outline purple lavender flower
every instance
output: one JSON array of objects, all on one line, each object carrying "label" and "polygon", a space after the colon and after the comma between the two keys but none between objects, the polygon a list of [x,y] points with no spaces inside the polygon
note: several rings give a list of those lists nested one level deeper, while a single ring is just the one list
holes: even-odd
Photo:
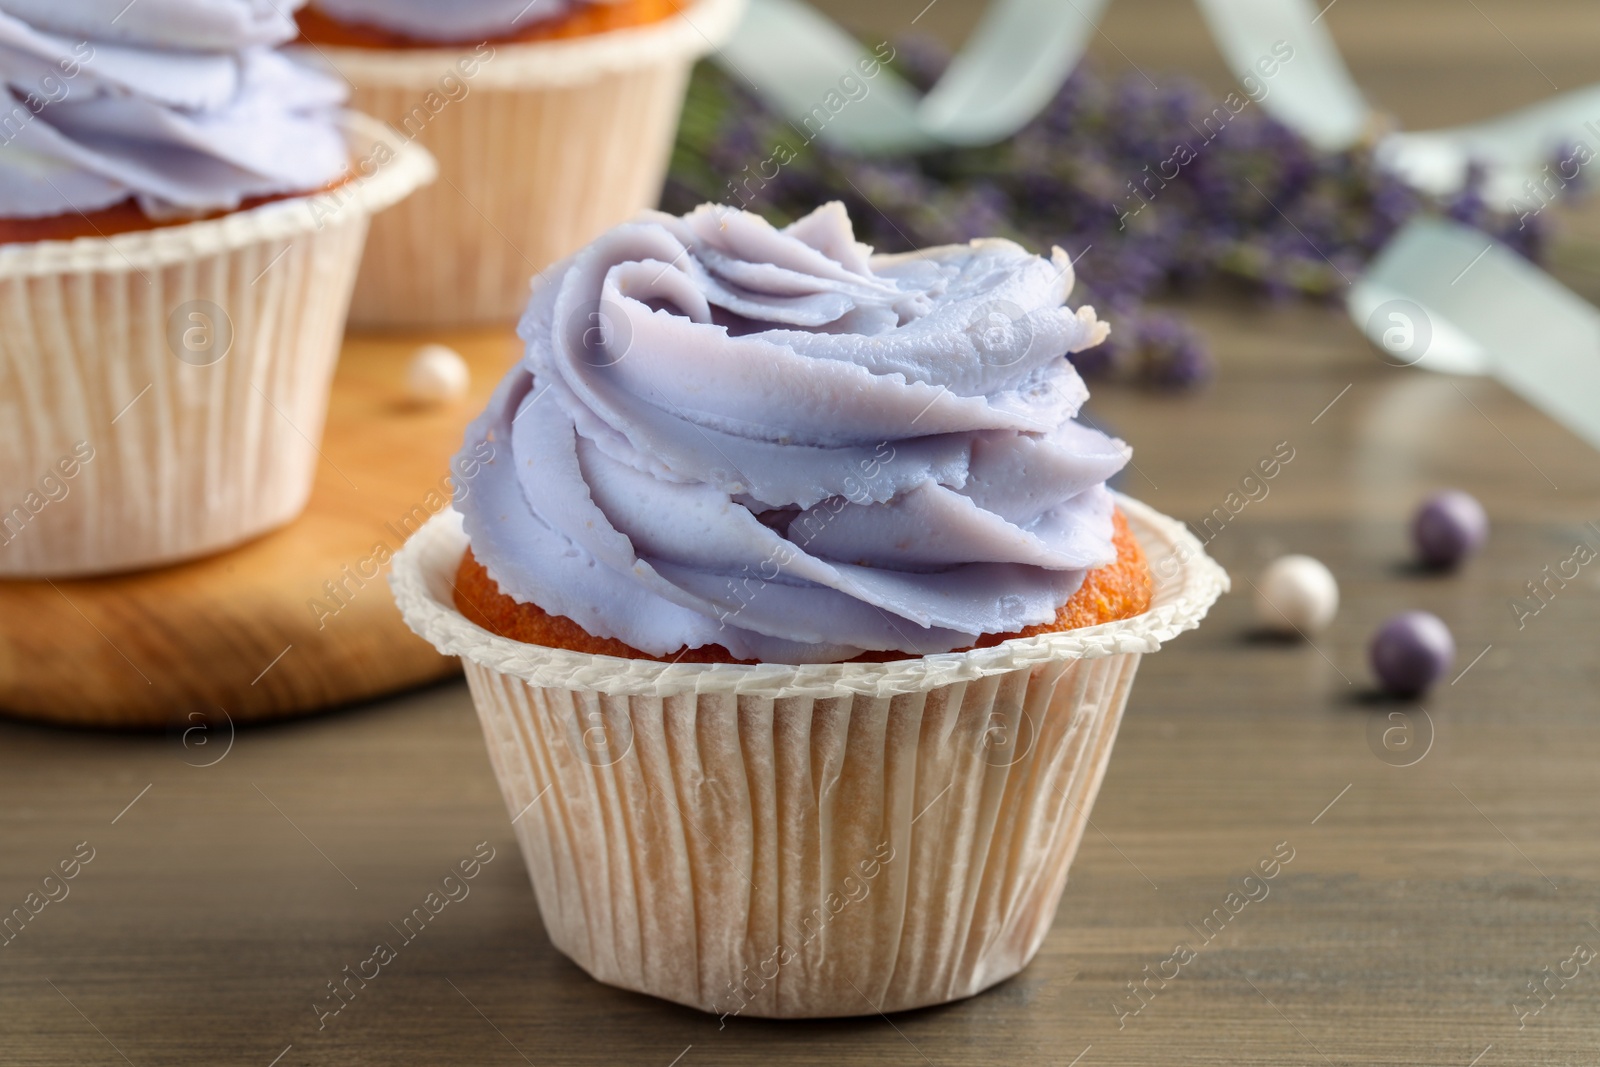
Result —
[{"label": "purple lavender flower", "polygon": [[1453,220],[1469,226],[1478,226],[1487,212],[1487,205],[1482,193],[1486,170],[1481,162],[1475,159],[1469,162],[1463,187],[1460,191],[1444,200],[1442,205],[1445,215]]}]

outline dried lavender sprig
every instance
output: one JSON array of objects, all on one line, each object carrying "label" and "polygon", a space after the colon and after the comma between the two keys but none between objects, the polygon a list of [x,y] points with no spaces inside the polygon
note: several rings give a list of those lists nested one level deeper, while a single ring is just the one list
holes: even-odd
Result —
[{"label": "dried lavender sprig", "polygon": [[[1197,331],[1169,312],[1146,312],[1145,300],[1220,275],[1271,298],[1335,297],[1409,217],[1423,211],[1439,212],[1498,237],[1531,258],[1540,255],[1546,230],[1544,216],[1496,212],[1482,198],[1483,170],[1474,167],[1462,192],[1442,202],[1432,202],[1377,165],[1368,148],[1323,154],[1251,103],[1214,101],[1191,82],[1167,76],[1160,90],[1131,75],[1110,81],[1086,63],[1072,74],[1041,116],[1001,144],[894,159],[860,157],[842,152],[769,112],[742,87],[704,64],[695,73],[663,202],[676,212],[708,199],[740,204],[783,223],[827,199],[844,199],[863,239],[886,252],[998,234],[1042,250],[1058,244],[1075,256],[1093,250],[1079,297],[1102,306],[1120,325],[1113,342],[1073,358],[1087,375],[1121,374],[1162,388],[1188,388],[1209,378],[1212,362]],[[916,86],[931,86],[948,61],[949,51],[926,37],[896,41],[898,69]]]}]

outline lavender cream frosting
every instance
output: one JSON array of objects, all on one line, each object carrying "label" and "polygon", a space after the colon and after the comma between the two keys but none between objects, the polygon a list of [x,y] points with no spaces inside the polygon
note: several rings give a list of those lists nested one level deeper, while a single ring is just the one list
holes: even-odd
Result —
[{"label": "lavender cream frosting", "polygon": [[1113,562],[1113,499],[1104,482],[1131,458],[1128,446],[1074,420],[1088,392],[1065,354],[1099,344],[1109,331],[1090,307],[1063,307],[1075,279],[1060,248],[1047,259],[995,238],[904,255],[877,255],[856,240],[843,205],[832,202],[782,230],[747,212],[708,204],[681,218],[652,212],[614,229],[542,276],[519,328],[527,349],[467,433],[456,500],[475,554],[506,594],[654,655],[718,643],[740,658],[791,663],[838,661],[868,650],[929,654],[971,646],[978,638],[1052,620],[1091,568]]},{"label": "lavender cream frosting", "polygon": [[265,0],[10,0],[0,2],[0,168],[0,217],[35,217],[96,210],[132,198],[152,217],[188,216],[235,209],[245,198],[311,190],[328,184],[347,170],[350,158],[337,118],[345,93],[342,83],[293,63],[273,48],[297,34],[290,13],[300,3]]},{"label": "lavender cream frosting", "polygon": [[389,0],[313,0],[312,7],[338,21],[373,26],[424,41],[454,42],[505,36],[532,24],[558,17],[590,0]]}]

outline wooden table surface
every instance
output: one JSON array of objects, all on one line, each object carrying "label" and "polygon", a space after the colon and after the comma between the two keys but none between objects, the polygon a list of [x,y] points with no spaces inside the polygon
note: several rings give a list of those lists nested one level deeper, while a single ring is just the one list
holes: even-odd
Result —
[{"label": "wooden table surface", "polygon": [[[115,735],[0,722],[0,911],[20,905],[63,860],[79,872],[0,952],[0,1062],[7,1064],[632,1064],[697,1067],[719,1064],[1427,1064],[1594,1063],[1600,1037],[1600,961],[1577,965],[1600,946],[1600,659],[1600,568],[1589,567],[1521,628],[1507,602],[1581,540],[1600,547],[1600,456],[1494,383],[1386,367],[1336,310],[1213,302],[1191,309],[1223,360],[1216,383],[1197,395],[1161,398],[1113,387],[1097,390],[1091,417],[1137,446],[1125,489],[1170,513],[1197,522],[1281,441],[1295,459],[1209,546],[1237,580],[1206,625],[1146,660],[1054,927],[1037,959],[1022,975],[968,1002],[891,1017],[794,1024],[715,1018],[594,983],[552,949],[543,931],[465,688],[458,681],[375,705],[280,725],[199,734]],[[1414,606],[1437,612],[1454,628],[1465,673],[1418,704],[1376,701],[1365,664],[1366,635],[1389,613]],[[1254,639],[1246,578],[1283,551],[1307,551],[1329,563],[1343,586],[1340,618],[1313,647]],[[1419,496],[1444,484],[1469,489],[1488,507],[1494,527],[1488,550],[1458,577],[1422,576],[1408,567],[1404,520]],[[470,890],[321,1031],[312,1003],[482,841],[495,853]],[[1159,964],[1280,841],[1295,851],[1283,874],[1134,1017],[1128,985]],[[1383,7],[1350,0],[1329,16],[1337,31],[1382,42]],[[1518,45],[1555,66],[1571,41],[1550,26]],[[1517,77],[1518,55],[1501,41],[1485,83]],[[1519,37],[1512,8],[1480,0],[1511,36]],[[1111,30],[1125,48],[1138,36],[1114,7]],[[1503,100],[1463,79],[1484,115]],[[1595,278],[1568,270],[1564,278],[1594,300]],[[1490,53],[1489,37],[1474,37],[1461,54]],[[1477,20],[1466,6],[1440,18]]]}]

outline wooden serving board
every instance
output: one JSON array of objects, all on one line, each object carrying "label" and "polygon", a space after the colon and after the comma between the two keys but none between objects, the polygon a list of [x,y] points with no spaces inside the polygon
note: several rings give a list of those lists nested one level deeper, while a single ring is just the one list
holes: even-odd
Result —
[{"label": "wooden serving board", "polygon": [[[296,715],[383,695],[453,675],[460,668],[408,631],[394,605],[379,561],[400,547],[408,531],[448,501],[448,464],[468,423],[521,350],[510,328],[430,334],[357,334],[346,337],[336,375],[313,494],[306,512],[292,524],[229,552],[158,570],[83,580],[0,582],[0,709],[11,715],[65,724],[134,727],[188,726],[206,718],[238,722]],[[438,341],[459,350],[472,369],[472,389],[461,402],[426,407],[407,400],[404,375],[413,351],[425,341]]]}]

